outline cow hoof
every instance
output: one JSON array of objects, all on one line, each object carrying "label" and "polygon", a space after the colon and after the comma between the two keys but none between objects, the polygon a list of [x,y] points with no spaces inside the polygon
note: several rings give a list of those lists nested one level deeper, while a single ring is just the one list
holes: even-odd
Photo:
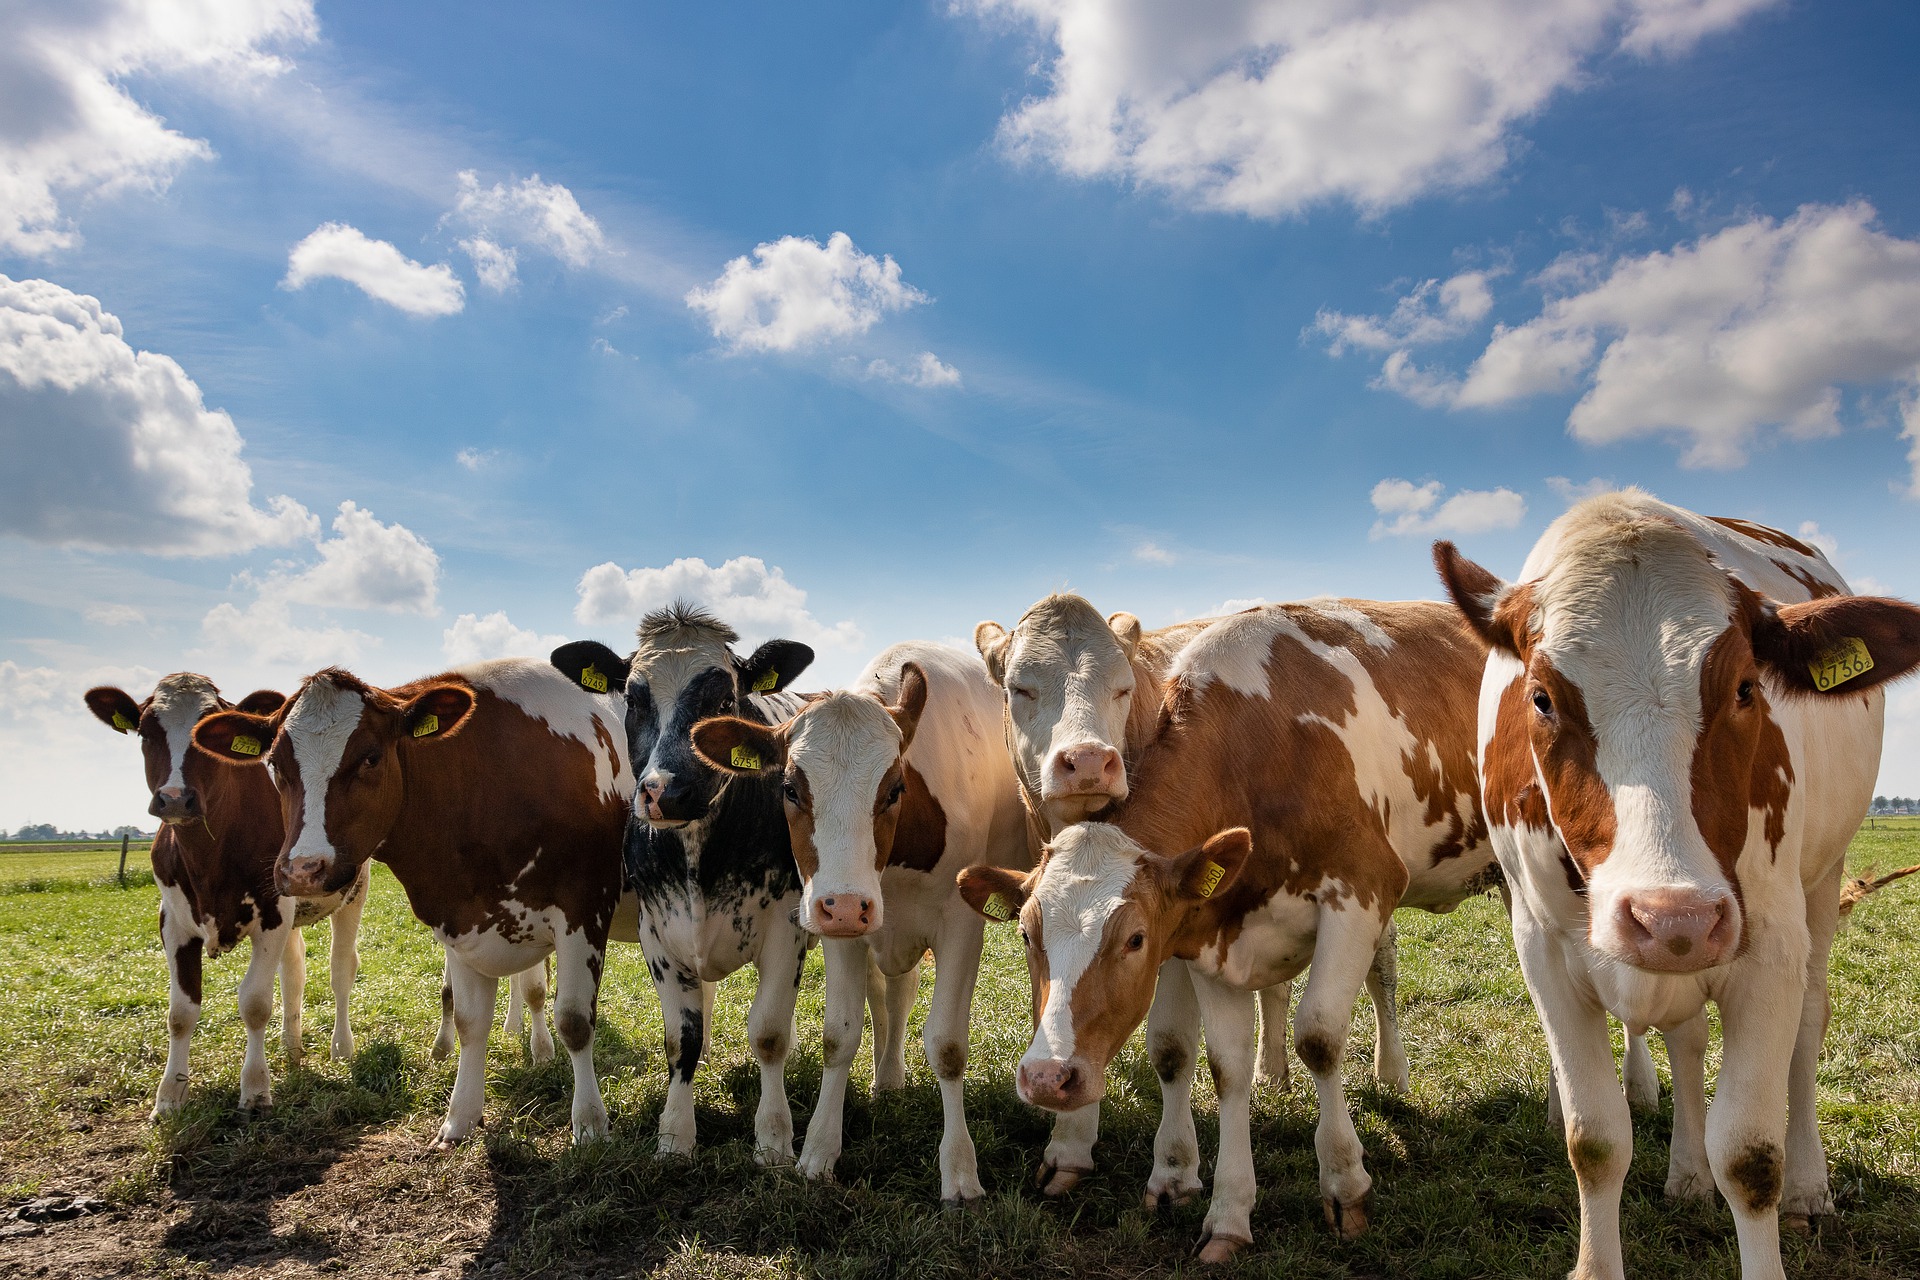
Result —
[{"label": "cow hoof", "polygon": [[1323,1209],[1327,1222],[1341,1239],[1350,1241],[1357,1238],[1365,1232],[1369,1224],[1368,1196],[1364,1196],[1358,1200],[1344,1204],[1331,1197],[1323,1197]]},{"label": "cow hoof", "polygon": [[530,1055],[532,1063],[537,1066],[546,1064],[554,1058],[554,1047],[551,1038],[534,1038],[530,1046]]},{"label": "cow hoof", "polygon": [[1829,1189],[1823,1185],[1804,1192],[1789,1191],[1782,1201],[1780,1209],[1783,1225],[1791,1218],[1798,1218],[1803,1221],[1836,1214],[1837,1209]]},{"label": "cow hoof", "polygon": [[239,1108],[242,1112],[253,1113],[264,1113],[271,1110],[273,1103],[270,1091],[265,1091],[251,1096],[243,1095],[239,1104]]},{"label": "cow hoof", "polygon": [[1150,1212],[1186,1203],[1201,1194],[1203,1186],[1198,1177],[1187,1173],[1176,1172],[1164,1178],[1157,1177],[1149,1182],[1143,1195],[1142,1207]]},{"label": "cow hoof", "polygon": [[955,1187],[949,1192],[943,1192],[942,1205],[944,1209],[965,1210],[975,1208],[983,1202],[985,1194],[984,1189],[976,1179]]},{"label": "cow hoof", "polygon": [[832,1183],[834,1179],[834,1167],[837,1161],[838,1151],[829,1156],[803,1151],[795,1167],[803,1178],[813,1182]]},{"label": "cow hoof", "polygon": [[1202,1240],[1198,1257],[1201,1264],[1214,1265],[1226,1263],[1251,1242],[1222,1235],[1212,1234]]},{"label": "cow hoof", "polygon": [[1782,1213],[1780,1217],[1780,1228],[1783,1233],[1805,1236],[1814,1235],[1814,1220],[1811,1216],[1800,1213]]},{"label": "cow hoof", "polygon": [[676,1135],[661,1133],[658,1139],[656,1149],[656,1156],[660,1158],[679,1158],[691,1156],[695,1143],[690,1139],[683,1139]]},{"label": "cow hoof", "polygon": [[472,1126],[456,1126],[453,1122],[449,1121],[442,1125],[435,1138],[430,1145],[431,1150],[439,1152],[453,1152],[472,1132]]},{"label": "cow hoof", "polygon": [[1042,1165],[1036,1177],[1036,1186],[1048,1197],[1062,1196],[1072,1191],[1090,1169],[1074,1168],[1047,1163]]},{"label": "cow hoof", "polygon": [[1376,1083],[1379,1088],[1399,1094],[1404,1095],[1410,1091],[1410,1071],[1406,1062],[1402,1061],[1397,1067],[1376,1068],[1375,1077]]},{"label": "cow hoof", "polygon": [[1665,1195],[1670,1199],[1681,1202],[1711,1200],[1716,1190],[1711,1174],[1687,1173],[1677,1172],[1670,1174],[1665,1186]]},{"label": "cow hoof", "polygon": [[350,1060],[354,1055],[356,1046],[352,1036],[334,1037],[330,1047],[331,1057],[337,1061],[343,1061]]},{"label": "cow hoof", "polygon": [[283,1043],[283,1049],[289,1070],[297,1067],[304,1062],[304,1047],[300,1042],[296,1041],[291,1043]]},{"label": "cow hoof", "polygon": [[754,1157],[756,1165],[765,1168],[784,1167],[793,1165],[795,1161],[790,1147],[786,1148],[767,1146],[756,1146]]}]

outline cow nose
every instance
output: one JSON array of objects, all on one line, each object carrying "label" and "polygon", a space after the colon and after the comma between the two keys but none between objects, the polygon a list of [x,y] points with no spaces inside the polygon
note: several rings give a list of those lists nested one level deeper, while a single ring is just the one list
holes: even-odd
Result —
[{"label": "cow nose", "polygon": [[149,807],[149,814],[169,821],[191,821],[200,819],[203,813],[197,791],[190,788],[163,788],[155,792]]},{"label": "cow nose", "polygon": [[282,867],[279,877],[281,891],[294,896],[311,896],[323,892],[327,873],[331,868],[331,860],[323,856],[304,855],[289,859]]},{"label": "cow nose", "polygon": [[1643,890],[1623,895],[1616,909],[1619,934],[1631,952],[1632,962],[1645,969],[1672,972],[1693,972],[1716,965],[1729,957],[1737,944],[1739,931],[1733,895],[1725,890],[1680,888]]},{"label": "cow nose", "polygon": [[1096,743],[1087,743],[1061,750],[1056,756],[1056,766],[1062,780],[1070,791],[1102,792],[1112,790],[1119,782],[1122,768],[1119,754],[1113,747]]},{"label": "cow nose", "polygon": [[1052,1059],[1020,1062],[1017,1074],[1017,1091],[1029,1103],[1053,1110],[1071,1110],[1085,1104],[1081,1096],[1085,1075],[1076,1062]]},{"label": "cow nose", "polygon": [[819,934],[829,937],[856,937],[870,933],[877,923],[875,901],[867,896],[850,893],[839,893],[819,898],[815,905],[815,920]]}]

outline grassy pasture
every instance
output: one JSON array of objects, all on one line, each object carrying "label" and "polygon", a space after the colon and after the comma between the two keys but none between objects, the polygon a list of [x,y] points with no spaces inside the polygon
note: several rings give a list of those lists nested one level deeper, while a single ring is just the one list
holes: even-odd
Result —
[{"label": "grassy pasture", "polygon": [[[242,1035],[233,1001],[245,951],[208,964],[191,1105],[156,1129],[144,1120],[164,1054],[166,989],[150,875],[137,854],[138,887],[112,888],[115,849],[0,853],[0,1062],[0,1215],[40,1197],[96,1197],[95,1211],[67,1222],[0,1224],[0,1275],[657,1275],[678,1277],[1125,1276],[1191,1274],[1202,1201],[1156,1215],[1140,1210],[1159,1095],[1139,1044],[1116,1065],[1094,1176],[1063,1201],[1046,1201],[1030,1188],[1047,1121],[1013,1094],[1009,1073],[1029,1034],[1024,965],[1012,929],[992,930],[975,1020],[968,1098],[988,1201],[969,1212],[937,1207],[938,1094],[914,1044],[905,1092],[868,1100],[858,1069],[837,1185],[815,1186],[753,1165],[749,1149],[757,1073],[744,1042],[750,974],[722,985],[716,1040],[698,1086],[702,1149],[694,1159],[660,1163],[650,1153],[665,1086],[658,1011],[636,950],[616,947],[603,993],[598,1061],[614,1126],[612,1142],[577,1152],[566,1143],[570,1073],[562,1060],[536,1069],[496,1034],[484,1136],[449,1157],[426,1151],[452,1081],[451,1065],[430,1062],[441,960],[389,876],[378,874],[364,929],[354,1022],[360,1049],[350,1064],[327,1061],[326,928],[309,931],[307,1063],[290,1073],[271,1035],[276,1107],[256,1117],[235,1112]],[[1344,1245],[1323,1228],[1314,1171],[1312,1091],[1301,1076],[1256,1100],[1257,1243],[1222,1274],[1301,1277],[1527,1277],[1563,1275],[1573,1261],[1578,1207],[1562,1144],[1545,1122],[1546,1056],[1496,900],[1480,899],[1447,917],[1401,916],[1401,996],[1414,1088],[1405,1099],[1369,1087],[1370,1013],[1361,1001],[1348,1054],[1350,1097],[1377,1187],[1372,1231]],[[1910,1279],[1920,1273],[1920,875],[1864,904],[1835,950],[1832,1024],[1821,1072],[1821,1119],[1842,1214],[1786,1247],[1790,1276]],[[1731,1221],[1722,1206],[1669,1207],[1663,1196],[1669,1106],[1639,1123],[1623,1218],[1630,1275],[1701,1280],[1738,1275]],[[801,1130],[818,1090],[819,953],[804,984],[789,1089]],[[1920,821],[1880,820],[1854,842],[1854,867],[1920,863]],[[1214,1142],[1207,1074],[1196,1088],[1203,1148]]]}]

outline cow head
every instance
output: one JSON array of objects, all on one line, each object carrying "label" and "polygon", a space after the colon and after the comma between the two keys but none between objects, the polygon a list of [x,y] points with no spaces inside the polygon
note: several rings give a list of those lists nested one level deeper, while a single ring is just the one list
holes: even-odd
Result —
[{"label": "cow head", "polygon": [[[1600,498],[1571,514],[1546,573],[1531,582],[1509,586],[1443,541],[1435,546],[1435,562],[1457,607],[1492,650],[1482,718],[1500,686],[1491,739],[1483,744],[1483,775],[1490,820],[1551,829],[1559,839],[1567,884],[1587,900],[1589,943],[1608,957],[1647,971],[1691,973],[1733,960],[1746,940],[1739,864],[1743,851],[1777,849],[1784,834],[1794,772],[1773,708],[1786,698],[1856,697],[1920,663],[1920,609],[1894,600],[1841,596],[1785,605],[1759,596],[1713,562],[1701,542],[1673,520],[1614,498]],[[1832,683],[1815,669],[1854,670],[1856,645],[1870,655],[1872,667]]]},{"label": "cow head", "polygon": [[1035,1035],[1017,1071],[1017,1090],[1027,1102],[1058,1111],[1076,1110],[1103,1097],[1105,1068],[1149,1011],[1160,966],[1171,956],[1193,957],[1209,922],[1202,918],[1233,884],[1251,851],[1251,834],[1243,827],[1219,832],[1199,847],[1171,857],[1151,854],[1113,825],[1091,822],[1068,827],[1046,847],[1040,866],[1025,875],[992,866],[973,866],[959,874],[959,888],[967,903],[990,920],[1018,919],[1026,947],[1031,981]]},{"label": "cow head", "polygon": [[[152,796],[148,812],[166,824],[187,825],[205,821],[209,796],[218,783],[218,770],[212,761],[190,750],[194,725],[206,715],[233,709],[207,677],[185,671],[164,677],[145,701],[137,704],[125,691],[108,685],[91,689],[83,696],[89,708],[103,723],[121,733],[136,733],[141,741],[148,785]],[[262,690],[249,695],[237,706],[247,712],[265,715],[277,710],[286,699],[276,691]]]},{"label": "cow head", "polygon": [[739,638],[733,629],[699,608],[680,603],[646,615],[637,629],[638,646],[628,663],[626,684],[628,744],[638,783],[633,800],[634,812],[655,828],[675,828],[703,818],[731,774],[714,769],[693,749],[693,727],[704,718],[735,715],[749,694],[782,691],[813,661],[812,649],[791,640],[768,640],[743,661],[729,647]]},{"label": "cow head", "polygon": [[1004,688],[1007,705],[1011,747],[1023,788],[1055,829],[1088,818],[1127,796],[1129,786],[1124,759],[1128,722],[1137,692],[1133,657],[1142,632],[1138,618],[1121,612],[1104,619],[1087,601],[1075,595],[1057,594],[1035,603],[1010,632],[993,620],[976,626],[974,641],[994,680]]},{"label": "cow head", "polygon": [[885,917],[880,875],[892,852],[908,782],[906,755],[926,704],[928,684],[920,667],[910,661],[900,670],[899,705],[888,705],[869,693],[837,692],[815,698],[787,723],[771,727],[735,717],[708,719],[695,726],[692,743],[705,762],[724,772],[780,775],[793,856],[804,886],[799,921],[807,930],[828,937],[860,937],[880,928]]},{"label": "cow head", "polygon": [[376,854],[397,820],[404,797],[406,761],[413,751],[433,750],[464,727],[474,710],[474,690],[452,681],[432,683],[405,698],[371,686],[344,670],[332,667],[307,678],[295,695],[271,715],[234,710],[201,719],[193,734],[196,747],[221,762],[245,767],[271,763],[281,802],[286,837],[275,870],[282,893],[305,897],[337,892],[352,883],[362,865]]}]

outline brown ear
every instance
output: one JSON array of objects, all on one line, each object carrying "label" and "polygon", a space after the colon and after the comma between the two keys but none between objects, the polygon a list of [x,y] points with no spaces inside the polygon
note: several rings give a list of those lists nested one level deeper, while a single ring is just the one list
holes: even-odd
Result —
[{"label": "brown ear", "polygon": [[886,708],[902,734],[902,753],[910,746],[926,704],[928,693],[928,683],[921,666],[909,661],[901,669],[899,696],[899,704]]},{"label": "brown ear", "polygon": [[1521,657],[1520,638],[1514,628],[1514,610],[1500,608],[1511,592],[1511,586],[1476,563],[1464,557],[1451,541],[1441,540],[1434,543],[1432,553],[1435,566],[1452,600],[1472,630],[1489,646]]},{"label": "brown ear", "polygon": [[128,733],[136,728],[141,715],[140,706],[125,692],[118,687],[102,686],[89,689],[83,696],[86,705],[98,719],[117,732]]},{"label": "brown ear", "polygon": [[237,710],[215,712],[195,723],[192,735],[194,745],[205,754],[225,764],[252,765],[264,763],[267,752],[278,730],[278,718]]},{"label": "brown ear", "polygon": [[760,775],[783,769],[786,762],[786,740],[780,728],[767,726],[735,717],[713,717],[696,723],[690,735],[695,752],[712,767],[727,773],[746,775]]},{"label": "brown ear", "polygon": [[1123,649],[1130,663],[1134,658],[1137,646],[1142,636],[1142,624],[1135,615],[1122,611],[1111,614],[1107,620],[1108,626]]},{"label": "brown ear", "polygon": [[998,622],[989,620],[977,624],[974,633],[974,642],[994,681],[998,684],[1004,684],[1005,674],[1005,662],[1011,637],[1007,630]]},{"label": "brown ear", "polygon": [[1920,608],[1902,601],[1882,597],[1839,596],[1775,607],[1762,600],[1751,629],[1755,657],[1768,668],[1788,692],[1813,695],[1860,693],[1911,673],[1920,663]]},{"label": "brown ear", "polygon": [[957,887],[962,897],[971,908],[991,922],[999,923],[1015,919],[1028,898],[1027,878],[1006,868],[988,865],[976,865],[964,869],[957,876]]},{"label": "brown ear", "polygon": [[473,692],[463,685],[443,684],[429,687],[404,704],[400,710],[403,737],[425,741],[440,741],[452,736],[468,722],[474,707]]},{"label": "brown ear", "polygon": [[263,689],[250,693],[236,704],[235,709],[257,715],[267,716],[279,710],[286,703],[286,696],[278,691]]},{"label": "brown ear", "polygon": [[1172,895],[1183,900],[1200,901],[1220,898],[1239,876],[1252,850],[1251,833],[1246,827],[1235,827],[1217,833],[1199,847],[1166,860]]}]

